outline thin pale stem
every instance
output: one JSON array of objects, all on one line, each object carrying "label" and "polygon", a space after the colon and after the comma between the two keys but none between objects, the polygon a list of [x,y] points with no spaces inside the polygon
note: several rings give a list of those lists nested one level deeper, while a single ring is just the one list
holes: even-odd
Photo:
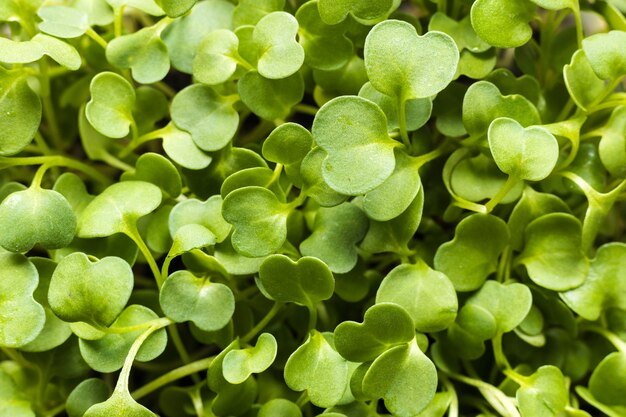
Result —
[{"label": "thin pale stem", "polygon": [[0,169],[7,168],[13,166],[21,166],[45,164],[51,166],[59,166],[74,169],[82,172],[88,175],[94,179],[102,183],[107,185],[111,183],[111,179],[94,168],[82,162],[66,157],[58,155],[52,155],[48,156],[20,157],[0,157]]},{"label": "thin pale stem", "polygon": [[86,34],[88,36],[97,43],[104,49],[106,50],[108,45],[108,42],[103,38],[95,31],[91,28],[87,29]]},{"label": "thin pale stem", "polygon": [[241,339],[241,344],[247,343],[253,339],[259,332],[265,328],[282,308],[283,304],[284,303],[276,302],[274,304],[267,314],[245,335]]},{"label": "thin pale stem", "polygon": [[520,180],[510,175],[505,183],[494,197],[485,204],[485,207],[488,213],[492,211],[508,194],[519,182]]},{"label": "thin pale stem", "polygon": [[157,264],[151,252],[144,241],[135,225],[131,230],[127,230],[127,236],[131,238],[136,244],[146,260],[152,272],[156,282],[159,289],[163,286],[163,279],[161,275]]}]

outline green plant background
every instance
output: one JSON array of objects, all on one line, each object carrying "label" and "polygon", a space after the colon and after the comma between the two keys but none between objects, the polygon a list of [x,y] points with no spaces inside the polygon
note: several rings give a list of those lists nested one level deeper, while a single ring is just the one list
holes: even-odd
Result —
[{"label": "green plant background", "polygon": [[2,0],[0,10],[0,417],[186,417],[448,417],[473,416],[540,417],[626,416],[626,189],[626,1],[608,0]]}]

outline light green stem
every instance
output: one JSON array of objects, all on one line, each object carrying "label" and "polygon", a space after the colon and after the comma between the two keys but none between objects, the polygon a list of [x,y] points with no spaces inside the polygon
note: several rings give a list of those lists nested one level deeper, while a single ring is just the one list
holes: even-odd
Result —
[{"label": "light green stem", "polygon": [[102,183],[107,185],[111,183],[111,179],[107,176],[102,174],[96,169],[82,162],[66,157],[58,155],[51,155],[49,156],[21,157],[0,157],[0,169],[2,169],[13,166],[21,166],[45,164],[49,166],[60,166],[78,170],[88,175],[94,179]]},{"label": "light green stem", "polygon": [[241,343],[243,344],[247,343],[255,337],[276,315],[281,309],[284,303],[276,302],[274,304],[267,314],[245,335],[241,339]]}]

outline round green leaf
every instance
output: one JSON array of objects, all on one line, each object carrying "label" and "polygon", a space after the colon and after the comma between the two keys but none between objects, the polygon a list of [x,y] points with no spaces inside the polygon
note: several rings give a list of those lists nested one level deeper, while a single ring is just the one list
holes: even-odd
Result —
[{"label": "round green leaf", "polygon": [[105,327],[110,325],[119,315],[126,305],[133,289],[134,277],[130,265],[120,258],[116,257],[106,257],[96,262],[92,262],[84,253],[77,252],[67,256],[61,260],[53,273],[49,288],[48,299],[51,307],[55,314],[65,321],[72,322],[82,321],[97,326]]},{"label": "round green leaf", "polygon": [[616,242],[603,245],[598,250],[595,257],[591,262],[589,273],[581,286],[559,294],[563,300],[571,309],[585,319],[592,321],[598,320],[605,311],[611,308],[626,310],[626,283],[621,272],[626,265],[626,245]]},{"label": "round green leaf", "polygon": [[584,110],[587,110],[587,107],[595,102],[601,95],[605,87],[603,80],[597,76],[583,50],[578,50],[572,57],[570,63],[563,68],[563,74],[566,86],[570,95],[576,104]]},{"label": "round green leaf", "polygon": [[278,250],[286,240],[287,232],[287,216],[289,212],[288,206],[280,203],[274,193],[262,187],[251,186],[238,189],[228,194],[223,203],[222,214],[225,220],[233,225],[232,244],[236,251],[246,256],[257,257],[268,255]]},{"label": "round green leaf", "polygon": [[367,362],[373,360],[391,347],[401,344],[410,342],[415,336],[413,320],[405,309],[396,304],[388,303],[377,303],[365,312],[363,324],[351,321],[344,321],[337,326],[334,331],[334,339],[337,351],[346,359],[353,362]]},{"label": "round green leaf", "polygon": [[619,106],[614,109],[609,120],[603,127],[603,134],[600,141],[598,149],[600,158],[605,168],[613,175],[620,178],[626,177],[626,139],[624,133],[626,130],[626,106]]},{"label": "round green leaf", "polygon": [[[418,35],[414,26],[404,21],[392,20],[387,20],[376,25],[369,33],[366,40],[364,54],[366,67],[369,79],[375,89],[389,96],[396,97],[400,100],[430,97],[444,89],[452,80],[455,74],[459,57],[459,52],[452,38],[445,33],[433,31],[429,32],[423,36]],[[432,65],[432,56],[437,56],[437,65]]]},{"label": "round green leaf", "polygon": [[434,398],[438,381],[436,368],[429,358],[421,351],[416,342],[412,341],[408,344],[401,345],[388,350],[377,358],[368,369],[363,379],[363,389],[364,393],[374,398],[383,398],[388,410],[399,417],[413,417],[426,407]]},{"label": "round green leaf", "polygon": [[288,387],[296,391],[302,391],[306,390],[311,403],[319,407],[327,408],[336,405],[341,399],[345,391],[349,389],[348,380],[348,363],[333,347],[333,334],[323,334],[313,329],[306,342],[293,352],[287,361],[284,370],[284,379]]},{"label": "round green leaf", "polygon": [[478,0],[472,5],[471,14],[471,22],[474,29],[480,38],[493,46],[505,48],[516,47],[523,45],[532,37],[532,29],[529,24],[535,13],[536,5],[528,0],[518,0],[514,1],[504,0]]},{"label": "round green leaf", "polygon": [[604,80],[611,80],[616,79],[626,74],[626,58],[623,53],[626,48],[626,32],[618,30],[614,30],[607,33],[599,33],[585,38],[582,43],[584,53],[585,53],[593,70],[598,77]]},{"label": "round green leaf", "polygon": [[244,25],[249,25],[254,26],[266,15],[272,12],[284,10],[285,0],[240,0],[234,11],[233,18],[233,26],[237,28]]},{"label": "round green leaf", "polygon": [[199,0],[156,0],[158,4],[165,12],[169,17],[178,17],[183,15],[189,11],[196,3]]},{"label": "round green leaf", "polygon": [[467,305],[480,308],[488,312],[495,320],[498,332],[506,333],[512,330],[520,324],[528,314],[532,305],[532,295],[529,288],[525,285],[520,283],[502,284],[496,281],[488,280],[483,285],[480,290],[467,300]]},{"label": "round green leaf", "polygon": [[302,100],[304,93],[304,83],[301,75],[297,73],[285,78],[277,79],[269,79],[264,77],[256,71],[248,71],[238,83],[238,92],[243,103],[254,113],[260,117],[267,120],[283,119],[287,117],[291,111],[292,107]]},{"label": "round green leaf", "polygon": [[571,215],[563,213],[553,213],[542,216],[533,221],[526,227],[525,238],[526,244],[517,261],[527,267],[529,278],[542,287],[558,291],[566,291],[577,287],[584,283],[589,270],[589,263],[582,249],[582,227],[579,221]]},{"label": "round green leaf", "polygon": [[6,249],[15,252],[28,252],[34,245],[39,244],[46,249],[58,249],[68,246],[73,240],[76,230],[76,217],[72,208],[65,198],[56,191],[32,187],[25,190],[12,193],[0,203],[0,229],[4,231],[0,236],[0,245]]},{"label": "round green leaf", "polygon": [[[142,305],[130,305],[124,310],[110,327],[111,331],[102,337],[96,340],[79,339],[80,354],[91,368],[99,372],[109,373],[119,370],[123,365],[133,343],[148,327],[148,322],[158,319],[157,315],[150,309]],[[148,337],[137,353],[136,360],[144,362],[153,360],[163,352],[167,344],[167,335],[165,329],[159,329]],[[124,331],[128,327],[134,328],[130,331]]]},{"label": "round green leaf", "polygon": [[319,258],[335,273],[346,273],[353,269],[357,262],[358,256],[356,245],[366,234],[368,227],[368,220],[362,210],[353,204],[346,202],[334,207],[324,208],[319,209],[316,216],[312,234],[300,244],[300,250],[303,255]]},{"label": "round green leaf", "polygon": [[559,148],[557,140],[550,132],[543,128],[534,126],[526,128],[513,119],[507,118],[498,118],[491,123],[488,133],[489,147],[496,163],[503,172],[515,178],[532,181],[538,181],[547,177],[555,167],[559,156]]},{"label": "round green leaf", "polygon": [[85,413],[92,405],[106,401],[110,396],[111,393],[109,388],[103,380],[98,378],[90,378],[84,380],[74,388],[67,398],[66,403],[66,411],[69,417],[82,417]]},{"label": "round green leaf", "polygon": [[212,158],[197,147],[190,134],[177,128],[173,123],[169,123],[162,134],[163,138],[162,146],[167,156],[179,165],[185,168],[193,170],[198,170],[206,168],[212,162]]},{"label": "round green leaf", "polygon": [[546,365],[541,367],[529,377],[524,378],[523,383],[517,391],[516,396],[518,402],[522,417],[551,417],[556,416],[563,412],[569,401],[568,388],[569,384],[565,379],[561,371],[556,366]]},{"label": "round green leaf", "polygon": [[116,233],[130,233],[134,230],[136,221],[141,217],[151,213],[160,205],[162,196],[160,189],[155,185],[141,181],[125,181],[114,184],[106,189],[99,195],[85,208],[78,221],[78,236],[83,237],[103,237],[112,235]]},{"label": "round green leaf", "polygon": [[[441,245],[437,250],[434,259],[435,268],[447,275],[457,291],[472,291],[480,288],[489,275],[496,271],[497,264],[499,256],[509,242],[509,232],[507,226],[500,218],[486,214],[473,214],[460,221],[456,227],[454,239]],[[484,235],[489,235],[490,239],[486,240]]]},{"label": "round green leaf", "polygon": [[271,400],[264,404],[259,410],[258,417],[273,417],[277,416],[286,417],[302,417],[302,412],[298,406],[294,403],[285,399],[280,398],[276,398]]},{"label": "round green leaf", "polygon": [[210,85],[220,84],[226,81],[234,74],[238,64],[238,55],[239,39],[232,31],[224,29],[218,29],[208,34],[202,41],[193,62],[193,74],[196,79],[201,82]]},{"label": "round green leaf", "polygon": [[86,105],[85,112],[87,118],[89,122],[99,133],[112,138],[122,138],[129,134],[130,126],[134,121],[132,112],[135,104],[135,92],[132,86],[120,75],[110,72],[101,72],[93,78],[90,85],[91,99]]},{"label": "round green leaf", "polygon": [[320,108],[313,122],[312,131],[315,142],[328,154],[322,164],[322,172],[324,179],[332,189],[342,194],[353,195],[364,194],[382,184],[392,173],[395,167],[394,148],[400,144],[388,136],[386,117],[380,108],[370,101],[359,97],[348,96],[333,99]]},{"label": "round green leaf", "polygon": [[621,406],[626,407],[626,382],[623,377],[626,373],[626,353],[622,352],[613,352],[605,357],[594,370],[589,381],[589,389],[595,398],[607,405]]},{"label": "round green leaf", "polygon": [[320,206],[328,207],[336,206],[346,200],[347,196],[339,193],[332,189],[325,181],[322,174],[322,165],[324,160],[327,156],[327,153],[319,147],[314,147],[303,159],[301,165],[300,172],[303,182],[303,192],[314,199]]},{"label": "round green leaf", "polygon": [[75,8],[59,5],[41,7],[37,12],[42,21],[38,26],[41,31],[53,36],[61,38],[75,38],[84,34],[90,27],[88,16],[84,11]]},{"label": "round green leaf", "polygon": [[259,337],[255,346],[250,348],[232,350],[228,352],[224,358],[222,366],[224,378],[231,384],[239,384],[244,382],[252,373],[260,373],[266,370],[273,363],[277,353],[277,346],[276,339],[270,333],[262,333]]},{"label": "round green leaf", "polygon": [[175,271],[165,281],[161,289],[159,298],[162,309],[168,317],[177,322],[191,321],[203,331],[213,331],[223,328],[230,320],[235,308],[235,301],[231,290],[224,284],[210,282],[209,278],[198,278],[188,271]]},{"label": "round green leaf", "polygon": [[238,127],[239,115],[233,108],[231,99],[221,96],[209,87],[200,84],[196,84],[188,87],[179,92],[173,99],[171,109],[172,120],[178,128],[188,131],[191,135],[193,140],[200,149],[207,151],[215,151],[223,148],[230,142]]},{"label": "round green leaf", "polygon": [[231,226],[225,221],[221,214],[223,202],[221,196],[215,195],[203,202],[196,199],[188,199],[180,202],[175,206],[170,214],[168,223],[171,236],[174,237],[180,229],[186,225],[195,224],[207,229],[214,237],[217,242],[225,240],[231,230]]},{"label": "round green leaf", "polygon": [[259,271],[259,283],[263,292],[272,299],[279,302],[292,302],[314,308],[317,302],[330,298],[334,290],[334,278],[328,267],[324,262],[312,257],[304,257],[295,262],[283,255],[270,255],[261,265]]},{"label": "round green leaf", "polygon": [[42,106],[39,97],[29,86],[25,74],[18,72],[9,72],[0,67],[0,155],[5,156],[17,154],[31,142],[37,131],[42,117]]},{"label": "round green leaf", "polygon": [[298,23],[294,16],[285,12],[272,12],[263,17],[256,25],[253,34],[253,41],[258,51],[258,71],[264,77],[270,79],[280,79],[288,77],[298,71],[304,62],[304,51],[301,45],[296,41],[295,37],[298,32]]},{"label": "round green leaf", "polygon": [[296,123],[283,123],[272,131],[263,143],[262,150],[263,157],[269,161],[280,163],[284,165],[292,165],[301,162],[311,149],[313,141],[312,135],[307,129]]},{"label": "round green leaf", "polygon": [[45,315],[44,308],[34,300],[33,294],[38,284],[38,272],[34,265],[23,255],[6,253],[0,253],[0,294],[3,294],[0,298],[0,346],[10,348],[18,348],[34,340],[43,328],[45,321]]},{"label": "round green leaf", "polygon": [[123,181],[142,181],[154,184],[170,197],[175,198],[180,195],[182,187],[182,182],[177,169],[167,158],[155,153],[144,153],[138,159],[136,163],[134,172],[125,172],[120,179]]},{"label": "round green leaf", "polygon": [[364,23],[383,19],[399,6],[399,2],[391,0],[383,0],[375,2],[371,2],[367,0],[350,0],[337,2],[332,0],[320,0],[318,5],[320,15],[324,22],[331,26],[339,23],[346,19],[349,14],[358,20]]},{"label": "round green leaf", "polygon": [[420,332],[433,332],[442,330],[450,326],[455,319],[458,307],[457,297],[453,286],[447,276],[430,268],[423,261],[413,265],[403,264],[390,271],[381,283],[376,295],[376,302],[390,302],[400,305],[408,312],[414,323],[415,329]]}]

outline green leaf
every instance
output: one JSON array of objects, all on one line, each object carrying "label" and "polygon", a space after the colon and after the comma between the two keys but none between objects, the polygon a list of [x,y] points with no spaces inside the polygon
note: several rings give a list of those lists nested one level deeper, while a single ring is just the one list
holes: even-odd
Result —
[{"label": "green leaf", "polygon": [[566,291],[580,286],[586,279],[589,268],[589,263],[582,249],[582,227],[579,221],[571,215],[563,213],[552,213],[540,217],[532,222],[526,227],[525,238],[526,244],[524,250],[520,255],[517,261],[526,266],[530,279],[537,284],[545,288],[557,291]]},{"label": "green leaf", "polygon": [[238,52],[239,40],[232,31],[224,29],[218,29],[205,36],[201,43],[194,59],[192,68],[194,77],[200,82],[210,85],[216,85],[226,82],[235,72],[237,68],[239,56]]},{"label": "green leaf", "polygon": [[626,59],[623,54],[623,51],[626,47],[626,32],[617,30],[614,30],[607,33],[599,33],[585,38],[582,43],[583,50],[588,59],[592,69],[598,77],[604,80],[614,80],[626,74]]},{"label": "green leaf", "polygon": [[196,145],[201,149],[207,151],[215,151],[223,148],[229,143],[237,130],[239,121],[239,114],[232,108],[233,100],[218,94],[208,86],[196,84],[183,89],[174,97],[171,107],[171,119],[178,128],[188,131]]},{"label": "green leaf", "polygon": [[91,99],[86,105],[85,112],[87,118],[89,122],[99,133],[112,138],[122,138],[128,135],[131,126],[134,122],[132,111],[134,107],[136,98],[134,90],[130,83],[121,76],[111,72],[101,72],[93,78],[90,85]]},{"label": "green leaf", "polygon": [[235,8],[233,16],[233,26],[236,28],[245,25],[255,25],[265,16],[270,13],[283,10],[285,4],[285,0],[240,0],[238,5]]},{"label": "green leaf", "polygon": [[0,67],[0,156],[10,156],[20,152],[31,142],[37,131],[42,118],[42,106],[38,95],[30,88],[24,75],[19,72],[8,72]]},{"label": "green leaf", "polygon": [[299,124],[290,122],[282,124],[272,131],[263,143],[262,150],[263,157],[269,161],[285,165],[285,171],[290,180],[297,186],[301,186],[303,181],[300,173],[301,163],[311,149],[313,143],[313,139],[311,133]]},{"label": "green leaf", "polygon": [[271,255],[264,260],[259,269],[258,283],[262,291],[272,299],[279,302],[292,302],[312,308],[320,301],[328,299],[333,295],[334,287],[334,278],[327,265],[318,259],[306,256],[295,262],[283,255]]},{"label": "green leaf", "polygon": [[62,38],[75,38],[84,34],[90,27],[88,16],[84,11],[71,7],[59,5],[45,6],[38,9],[37,14],[43,21],[38,25],[40,30],[50,35]]},{"label": "green leaf", "polygon": [[388,136],[386,117],[380,108],[370,101],[359,97],[348,96],[333,99],[320,108],[313,122],[312,131],[315,142],[328,154],[322,164],[322,172],[324,179],[332,189],[342,194],[353,195],[363,194],[379,186],[392,174],[395,167],[394,148],[400,144]]},{"label": "green leaf", "polygon": [[[89,366],[96,371],[108,373],[116,371],[122,367],[132,345],[139,336],[147,330],[150,321],[158,319],[157,315],[150,309],[142,305],[130,305],[124,310],[110,327],[110,331],[100,338],[96,340],[79,339],[80,353]],[[135,360],[143,362],[151,361],[160,355],[164,350],[167,344],[167,337],[165,329],[159,329],[148,337],[139,349]],[[130,331],[124,328],[133,328]]]},{"label": "green leaf", "polygon": [[491,48],[491,45],[484,41],[477,35],[472,26],[469,15],[465,16],[462,20],[458,21],[451,18],[444,13],[438,12],[431,17],[428,27],[429,31],[438,31],[443,32],[451,36],[455,42],[460,52],[466,49],[474,53],[479,53],[484,52]]},{"label": "green leaf", "polygon": [[161,36],[167,47],[172,65],[175,69],[188,74],[192,73],[193,62],[200,44],[206,35],[215,30],[232,28],[233,13],[235,6],[227,0],[207,0],[197,2],[188,14],[173,21],[165,28]]},{"label": "green leaf", "polygon": [[565,379],[559,368],[551,365],[546,365],[541,367],[529,377],[525,377],[521,380],[522,384],[516,393],[516,396],[522,417],[551,417],[559,415],[563,412],[569,401],[568,394],[568,384]]},{"label": "green leaf", "polygon": [[583,50],[578,50],[572,57],[570,63],[563,68],[563,74],[566,86],[570,95],[576,104],[584,110],[588,110],[588,107],[596,102],[603,92],[605,87],[603,81],[595,73],[588,59]]},{"label": "green leaf", "polygon": [[491,123],[488,133],[489,146],[494,159],[499,168],[505,173],[515,178],[531,181],[538,181],[547,177],[555,167],[559,156],[559,147],[556,138],[545,128],[534,126],[525,128],[512,118],[498,118]]},{"label": "green leaf", "polygon": [[165,12],[169,17],[178,17],[182,16],[186,13],[195,5],[198,0],[156,0],[158,4]]},{"label": "green leaf", "polygon": [[92,405],[106,401],[110,397],[111,393],[109,388],[104,381],[98,378],[90,378],[84,380],[74,388],[67,398],[66,403],[66,411],[69,417],[82,417],[85,413]]},{"label": "green leaf", "polygon": [[167,195],[172,198],[176,198],[180,195],[182,187],[182,182],[179,174],[175,166],[166,158],[158,154],[152,152],[143,154],[137,159],[134,172],[125,172],[121,177],[121,181],[141,181],[154,184],[160,188]]},{"label": "green leaf", "polygon": [[39,188],[31,187],[25,190],[12,193],[0,203],[0,228],[4,231],[0,236],[0,246],[13,252],[27,252],[37,244],[47,249],[58,249],[68,246],[73,240],[76,230],[76,216],[70,205],[64,197],[56,191]]},{"label": "green leaf", "polygon": [[447,276],[430,268],[426,263],[420,261],[415,264],[403,264],[391,270],[382,281],[376,294],[376,303],[387,302],[398,304],[408,312],[414,323],[415,329],[420,332],[434,332],[442,330],[448,327],[454,322],[458,308],[458,303],[456,293],[451,281]]},{"label": "green leaf", "polygon": [[38,284],[38,273],[36,268],[25,256],[18,254],[0,253],[0,293],[2,297],[0,301],[0,346],[10,348],[17,348],[25,345],[35,339],[44,327],[45,319],[44,308],[33,299],[33,294]]},{"label": "green leaf", "polygon": [[535,13],[536,5],[528,0],[518,0],[514,1],[502,0],[478,0],[472,5],[471,14],[471,23],[478,36],[491,45],[497,47],[508,48],[521,46],[530,40],[532,33],[532,29],[529,24]]},{"label": "green leaf", "polygon": [[256,71],[248,71],[238,83],[238,91],[242,102],[255,114],[264,119],[272,121],[286,118],[289,114],[294,106],[302,100],[304,93],[304,83],[300,73],[296,73],[288,77],[280,79],[269,79],[264,77]]},{"label": "green leaf", "polygon": [[367,362],[373,360],[381,354],[394,346],[410,342],[415,336],[413,320],[404,308],[392,303],[377,303],[365,312],[362,324],[351,321],[344,321],[337,326],[334,331],[334,339],[337,351],[346,359],[353,362]]},{"label": "green leaf", "polygon": [[266,403],[260,408],[258,413],[258,417],[272,417],[276,416],[287,417],[302,417],[302,413],[300,409],[297,405],[292,402],[285,399],[280,398],[276,398],[271,400]]},{"label": "green leaf", "polygon": [[252,348],[231,350],[225,355],[222,366],[224,377],[230,384],[239,384],[244,382],[252,373],[260,373],[266,370],[274,362],[277,352],[277,342],[273,335],[269,333],[263,333],[258,337],[256,345]]},{"label": "green leaf", "polygon": [[495,320],[497,331],[503,333],[510,332],[522,322],[530,310],[532,305],[532,295],[529,288],[526,285],[518,283],[502,284],[496,281],[488,280],[483,285],[479,291],[472,295],[467,301],[466,305],[471,305],[482,309],[488,312]]},{"label": "green leaf", "polygon": [[368,369],[363,379],[363,391],[368,395],[374,398],[383,398],[388,410],[399,417],[409,417],[414,416],[426,407],[434,398],[438,380],[436,368],[429,358],[421,351],[416,342],[412,342],[389,349],[375,360]]},{"label": "green leaf", "polygon": [[131,34],[118,37],[112,40],[108,45],[106,51],[106,58],[113,65],[122,69],[131,69],[132,76],[138,83],[149,84],[162,80],[167,74],[170,68],[170,61],[166,44],[161,40],[160,33],[162,29],[162,25],[158,24],[153,26],[143,28],[138,31]]},{"label": "green leaf", "polygon": [[339,2],[331,0],[320,0],[318,5],[321,18],[326,24],[331,25],[337,24],[345,20],[348,15],[350,15],[363,24],[374,23],[385,18],[395,10],[398,6],[399,2],[392,0],[383,0],[373,3],[366,0],[350,0]]},{"label": "green leaf", "polygon": [[313,233],[300,244],[300,250],[303,255],[319,258],[335,273],[346,273],[353,269],[357,262],[358,256],[356,245],[366,234],[368,227],[368,222],[367,218],[360,208],[353,204],[346,202],[334,207],[327,208],[323,207],[318,210],[313,228]]},{"label": "green leaf", "polygon": [[158,416],[145,407],[139,404],[133,399],[128,391],[120,391],[116,390],[110,398],[104,402],[93,405],[85,412],[84,417],[156,417]]},{"label": "green leaf", "polygon": [[626,407],[626,385],[623,376],[626,371],[626,353],[622,352],[613,352],[605,357],[594,370],[589,381],[589,389],[595,398],[606,405]]},{"label": "green leaf", "polygon": [[[403,101],[415,98],[423,98],[433,96],[445,88],[452,80],[455,74],[459,58],[459,52],[452,38],[441,32],[432,31],[420,37],[413,26],[406,22],[395,20],[387,20],[376,25],[369,33],[366,40],[364,54],[366,67],[369,79],[376,90]],[[430,65],[433,55],[437,55],[437,66]]]},{"label": "green leaf", "polygon": [[601,246],[597,251],[596,256],[591,262],[588,275],[582,284],[576,288],[561,293],[560,296],[571,309],[585,319],[592,321],[598,320],[604,312],[611,308],[626,310],[626,300],[624,296],[626,292],[626,281],[621,273],[626,262],[626,245],[615,242]]},{"label": "green leaf", "polygon": [[197,147],[190,134],[177,128],[173,123],[169,123],[162,132],[163,138],[162,146],[167,156],[179,165],[185,168],[193,170],[198,170],[203,169],[209,166],[213,159]]},{"label": "green leaf", "polygon": [[71,322],[82,321],[98,327],[107,327],[121,314],[129,299],[133,289],[134,277],[130,267],[123,259],[116,257],[106,257],[96,262],[92,262],[84,253],[77,252],[67,256],[60,261],[52,276],[48,296],[51,308],[58,317],[66,321]]},{"label": "green leaf", "polygon": [[0,394],[0,410],[14,417],[35,417],[36,415],[32,409],[31,404],[27,397],[21,390],[14,378],[10,373],[0,369],[0,385],[4,388]]},{"label": "green leaf", "polygon": [[[490,274],[496,271],[498,258],[509,242],[509,232],[506,225],[500,218],[487,214],[472,214],[457,224],[454,240],[443,244],[438,248],[434,258],[434,267],[448,276],[457,291],[472,291],[481,287]],[[487,240],[483,239],[486,234],[491,237]]]},{"label": "green leaf", "polygon": [[287,361],[284,370],[284,379],[288,387],[296,391],[302,391],[306,390],[311,403],[319,407],[327,408],[333,406],[339,402],[348,387],[348,362],[334,349],[333,334],[321,334],[317,330],[312,330],[306,342],[293,352]]},{"label": "green leaf", "polygon": [[82,61],[78,52],[72,45],[53,37],[43,34],[37,34],[32,38],[32,42],[39,45],[44,53],[61,65],[71,70],[77,70],[81,67]]},{"label": "green leaf", "polygon": [[224,220],[221,213],[223,202],[221,196],[215,195],[203,202],[196,199],[187,199],[176,204],[169,216],[169,230],[172,237],[176,236],[180,229],[187,225],[197,225],[207,230],[213,237],[215,241],[220,242],[224,241],[227,237],[232,227]]},{"label": "green leaf", "polygon": [[290,210],[288,206],[279,202],[274,193],[262,187],[250,186],[233,191],[224,199],[222,213],[224,219],[233,225],[234,229],[232,237],[232,244],[236,251],[245,256],[256,257],[268,255],[278,250],[286,240],[287,230],[287,216]]},{"label": "green leaf", "polygon": [[613,176],[621,178],[626,177],[626,141],[624,133],[626,130],[626,106],[619,106],[614,109],[608,122],[603,126],[603,133],[599,145],[599,155],[603,165]]},{"label": "green leaf", "polygon": [[258,51],[258,71],[264,77],[270,79],[280,79],[285,78],[297,72],[304,62],[304,51],[301,45],[297,42],[295,38],[298,32],[298,23],[294,16],[285,12],[272,12],[263,17],[256,25],[253,34],[253,41]]},{"label": "green leaf", "polygon": [[327,207],[335,206],[346,200],[347,196],[339,193],[332,189],[326,182],[322,174],[322,165],[324,160],[327,156],[327,153],[319,147],[314,147],[305,157],[302,162],[300,171],[303,182],[303,192],[314,199],[320,206]]},{"label": "green leaf", "polygon": [[78,237],[103,237],[112,235],[116,233],[123,233],[128,234],[135,230],[135,224],[138,219],[154,211],[161,203],[161,191],[157,186],[143,181],[124,181],[112,185],[95,198],[85,209],[78,220]]}]

